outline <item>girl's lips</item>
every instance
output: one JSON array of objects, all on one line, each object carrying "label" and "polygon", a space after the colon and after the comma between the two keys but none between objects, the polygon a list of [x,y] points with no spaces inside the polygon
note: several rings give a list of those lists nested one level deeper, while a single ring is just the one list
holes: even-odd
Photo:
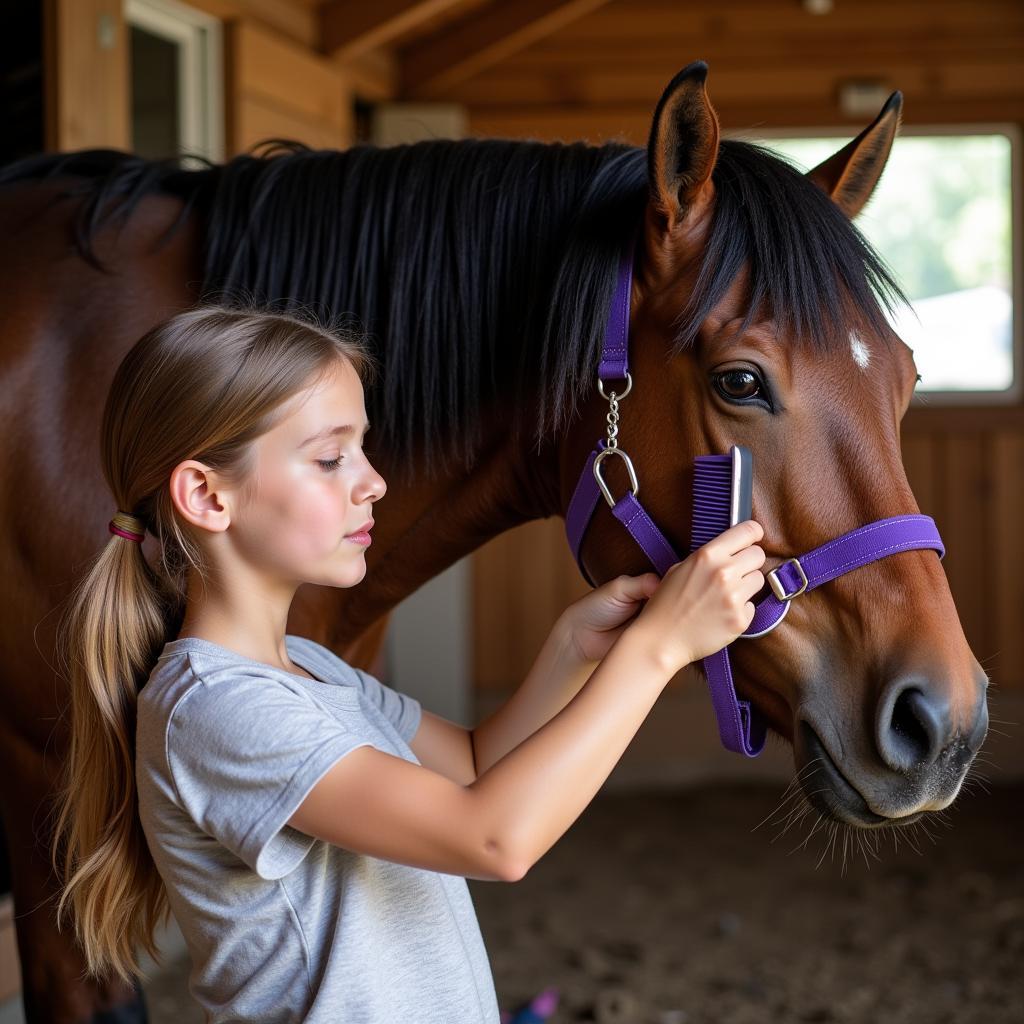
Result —
[{"label": "girl's lips", "polygon": [[348,538],[357,536],[368,535],[370,531],[376,523],[372,518],[365,522],[354,532],[344,536]]},{"label": "girl's lips", "polygon": [[346,539],[363,546],[369,546],[372,542],[369,531],[374,526],[374,520],[371,518],[356,531],[346,536]]}]

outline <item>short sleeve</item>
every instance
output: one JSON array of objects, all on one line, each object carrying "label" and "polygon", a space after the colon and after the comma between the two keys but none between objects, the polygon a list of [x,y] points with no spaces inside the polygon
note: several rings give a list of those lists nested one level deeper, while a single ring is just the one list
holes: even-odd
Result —
[{"label": "short sleeve", "polygon": [[284,876],[298,865],[316,840],[286,823],[315,784],[338,759],[361,745],[371,745],[303,694],[270,677],[233,672],[229,677],[197,683],[176,705],[168,721],[166,743],[168,767],[182,807],[204,831],[218,840],[265,880]]},{"label": "short sleeve", "polygon": [[419,701],[388,686],[363,670],[352,667],[358,678],[360,687],[364,697],[392,723],[403,740],[408,744],[414,736],[422,718],[422,709]]}]

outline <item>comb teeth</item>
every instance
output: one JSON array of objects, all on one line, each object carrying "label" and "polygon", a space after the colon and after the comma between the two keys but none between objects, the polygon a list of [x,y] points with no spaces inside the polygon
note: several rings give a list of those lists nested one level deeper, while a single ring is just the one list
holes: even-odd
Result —
[{"label": "comb teeth", "polygon": [[691,528],[691,551],[705,544],[729,527],[732,479],[732,457],[728,455],[697,456],[694,460],[693,512]]}]

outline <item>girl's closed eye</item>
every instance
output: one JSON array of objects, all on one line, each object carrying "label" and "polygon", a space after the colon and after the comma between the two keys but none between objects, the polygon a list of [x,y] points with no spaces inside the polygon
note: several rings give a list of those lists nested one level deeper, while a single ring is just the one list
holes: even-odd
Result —
[{"label": "girl's closed eye", "polygon": [[340,455],[332,460],[316,460],[318,465],[326,472],[329,472],[337,468],[342,460],[342,456]]}]

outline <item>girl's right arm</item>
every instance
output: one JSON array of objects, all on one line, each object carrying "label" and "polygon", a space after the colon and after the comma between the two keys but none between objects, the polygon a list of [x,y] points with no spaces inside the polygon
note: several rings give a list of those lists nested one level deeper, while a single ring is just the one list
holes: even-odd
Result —
[{"label": "girl's right arm", "polygon": [[341,758],[316,784],[288,822],[301,831],[350,850],[435,871],[489,880],[516,881],[559,839],[598,792],[668,682],[682,667],[724,647],[748,626],[755,611],[750,599],[763,587],[764,552],[754,543],[764,535],[759,524],[748,520],[724,532],[667,572],[653,595],[592,674],[583,688],[560,712],[466,787],[417,764],[364,745]]}]

